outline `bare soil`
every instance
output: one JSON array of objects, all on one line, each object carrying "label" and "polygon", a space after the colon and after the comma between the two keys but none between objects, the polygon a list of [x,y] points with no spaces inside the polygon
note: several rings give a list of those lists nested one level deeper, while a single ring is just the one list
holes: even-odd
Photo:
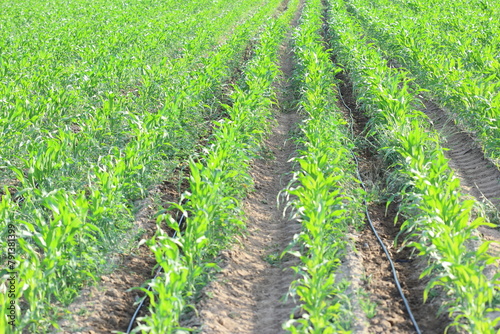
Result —
[{"label": "bare soil", "polygon": [[473,196],[481,201],[489,201],[498,208],[500,209],[500,172],[494,164],[485,158],[484,153],[471,136],[457,127],[451,118],[449,118],[444,111],[431,101],[422,98],[421,100],[425,107],[424,111],[432,121],[433,125],[440,133],[444,141],[443,145],[450,150],[445,152],[446,157],[450,160],[450,166],[455,172],[456,176],[460,178],[463,191]]},{"label": "bare soil", "polygon": [[[368,328],[362,333],[415,333],[414,328],[395,284],[389,262],[378,241],[367,223],[360,232],[352,232],[356,251],[355,258],[362,269],[360,286],[368,293],[371,301],[377,304],[376,316],[368,320]],[[394,242],[400,230],[401,221],[396,220],[397,206],[393,203],[386,209],[386,203],[374,203],[368,203],[368,210],[374,226],[390,254],[395,265],[400,283],[413,315],[423,333],[443,333],[445,328],[451,322],[445,315],[437,316],[441,302],[438,298],[430,299],[424,305],[423,294],[427,281],[419,278],[420,273],[426,268],[425,260],[412,257],[412,250],[408,248],[400,249],[400,245],[395,245]],[[347,119],[353,119],[352,129],[355,135],[364,142],[363,135],[368,119],[357,106],[350,81],[344,73],[338,74],[340,93],[338,106],[344,113]],[[358,149],[359,171],[364,183],[369,188],[384,183],[387,176],[385,164],[368,145],[362,145],[363,149]]]},{"label": "bare soil", "polygon": [[[255,189],[244,202],[244,209],[247,220],[248,233],[239,239],[237,244],[233,249],[223,253],[223,268],[216,280],[203,289],[203,297],[197,306],[199,316],[188,320],[183,325],[197,328],[203,333],[265,333],[274,334],[284,332],[281,325],[288,320],[296,307],[293,299],[287,298],[290,284],[295,278],[294,272],[291,268],[299,263],[298,259],[287,255],[280,259],[280,255],[293,239],[294,235],[300,232],[301,226],[297,221],[283,217],[283,205],[279,206],[280,194],[291,179],[292,164],[289,160],[294,156],[295,146],[290,137],[300,119],[292,106],[292,91],[293,57],[289,38],[281,47],[280,65],[283,74],[277,86],[279,104],[282,110],[276,112],[277,123],[270,136],[265,142],[264,157],[257,159],[253,162],[251,173],[255,183]],[[299,11],[291,25],[296,26],[299,15]]]},{"label": "bare soil", "polygon": [[224,267],[217,279],[204,289],[203,293],[205,297],[198,306],[200,319],[193,319],[185,325],[198,325],[203,333],[282,333],[281,326],[289,317],[295,307],[292,298],[283,303],[282,299],[286,297],[290,284],[294,278],[294,271],[289,268],[297,264],[295,257],[285,256],[281,261],[279,257],[296,233],[300,232],[300,224],[295,221],[284,218],[278,204],[279,193],[286,185],[290,178],[291,165],[289,161],[294,151],[293,143],[287,141],[288,133],[300,117],[294,113],[282,113],[277,116],[279,124],[265,144],[275,159],[259,159],[254,162],[251,173],[255,182],[255,191],[249,195],[244,204],[244,210],[248,220],[247,224],[248,232],[233,249],[224,253]]},{"label": "bare soil", "polygon": [[[80,296],[68,307],[69,315],[59,323],[61,328],[53,331],[59,333],[84,333],[88,334],[109,333],[116,331],[126,331],[135,310],[134,303],[144,295],[143,291],[135,290],[129,291],[129,289],[142,286],[154,276],[153,270],[156,264],[155,258],[147,246],[143,245],[129,254],[124,254],[110,258],[109,263],[113,263],[116,268],[113,272],[101,276],[99,285],[86,288],[82,290]],[[157,227],[155,220],[150,218],[154,215],[155,209],[150,197],[143,201],[135,222],[137,227],[146,230],[142,238],[148,239],[154,234]],[[162,203],[178,202],[182,191],[188,186],[185,182],[169,182],[165,181],[150,192],[160,194]],[[171,179],[180,179],[179,174]],[[177,212],[170,212],[174,217]]]}]

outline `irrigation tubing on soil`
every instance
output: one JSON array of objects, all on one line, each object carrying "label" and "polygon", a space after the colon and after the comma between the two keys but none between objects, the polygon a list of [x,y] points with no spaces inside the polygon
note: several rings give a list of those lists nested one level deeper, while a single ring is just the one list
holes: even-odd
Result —
[{"label": "irrigation tubing on soil", "polygon": [[[399,280],[397,275],[397,271],[395,267],[389,252],[379,235],[377,231],[374,226],[369,213],[367,203],[365,199],[363,199],[363,203],[365,207],[365,214],[369,223],[370,227],[382,248],[390,264],[394,280],[398,291],[402,299],[408,314],[417,333],[421,334],[421,331],[414,317],[409,304],[405,296],[403,291]],[[356,164],[356,168],[357,176],[365,192],[367,190],[359,171],[359,162],[356,156],[351,149],[351,153],[354,159]],[[351,132],[352,130],[352,110],[345,102],[339,89],[339,95],[345,107],[349,110],[351,118]]]},{"label": "irrigation tubing on soil", "polygon": [[[138,315],[148,297],[147,294],[142,299],[138,305],[130,321],[129,325],[127,329],[126,334],[130,334],[133,328],[136,321]],[[181,227],[186,217],[183,213],[179,219],[178,224]],[[162,267],[160,266],[157,271],[154,277],[153,276],[153,280],[157,278],[162,271]],[[147,290],[148,291],[152,290],[151,289],[151,285],[148,285]],[[175,237],[177,233],[177,231],[175,231],[173,235],[173,237]]]}]

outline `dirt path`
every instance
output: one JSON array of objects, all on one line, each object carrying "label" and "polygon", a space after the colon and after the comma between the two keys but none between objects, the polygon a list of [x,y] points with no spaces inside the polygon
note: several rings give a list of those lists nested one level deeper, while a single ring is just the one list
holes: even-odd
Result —
[{"label": "dirt path", "polygon": [[[298,264],[298,260],[290,256],[286,256],[280,261],[279,256],[301,229],[300,223],[282,217],[282,206],[278,207],[278,196],[291,179],[292,163],[288,161],[294,156],[295,146],[290,137],[301,117],[291,109],[291,79],[293,71],[293,57],[289,38],[281,48],[281,69],[284,74],[277,85],[279,104],[283,110],[276,113],[277,125],[265,143],[265,157],[255,160],[251,173],[255,182],[255,189],[244,202],[244,210],[248,219],[248,234],[240,240],[240,244],[224,254],[225,266],[216,281],[212,282],[204,291],[205,298],[199,303],[200,316],[197,320],[203,333],[247,333],[272,334],[283,333],[282,324],[288,320],[295,307],[293,300],[283,301],[295,276],[291,267]],[[292,24],[297,24],[298,14]]]},{"label": "dirt path", "polygon": [[[445,152],[445,156],[449,159],[449,165],[454,170],[455,174],[460,180],[461,188],[464,193],[474,197],[480,202],[493,204],[491,210],[500,210],[500,172],[494,164],[486,159],[482,150],[470,135],[460,130],[444,111],[434,103],[421,97],[421,101],[425,107],[424,111],[431,120],[435,128],[440,134],[443,139],[442,145],[450,150]],[[493,256],[499,256],[500,252],[500,230],[482,226],[478,228],[481,239],[498,242],[491,245],[490,252]]]},{"label": "dirt path", "polygon": [[277,206],[277,197],[288,181],[292,165],[287,162],[294,152],[293,144],[285,142],[291,129],[298,119],[297,114],[280,114],[278,118],[279,124],[274,133],[266,144],[276,159],[260,159],[255,162],[252,172],[255,181],[256,191],[251,194],[245,202],[244,208],[248,221],[248,235],[240,240],[241,244],[224,254],[226,265],[216,280],[204,291],[205,299],[201,304],[200,313],[203,333],[280,333],[282,325],[293,311],[294,303],[290,300],[284,304],[281,300],[287,293],[289,286],[295,275],[289,267],[297,264],[295,258],[287,257],[281,261],[277,258],[300,229],[299,223],[282,218],[281,210]]},{"label": "dirt path", "polygon": [[[372,318],[368,319],[369,324],[366,333],[416,333],[395,284],[388,260],[375,236],[367,224],[361,232],[353,232],[356,252],[354,256],[358,266],[362,268],[360,285],[368,294],[371,301],[377,304],[376,313]],[[388,250],[395,265],[403,291],[409,303],[413,314],[423,333],[443,333],[445,328],[450,322],[444,314],[436,318],[441,301],[436,298],[423,303],[423,291],[428,281],[419,279],[420,274],[426,265],[423,260],[412,259],[409,248],[399,252],[399,246],[394,246],[394,241],[400,229],[401,222],[395,225],[394,223],[398,208],[393,204],[386,209],[385,203],[374,203],[368,204],[368,210],[375,228]],[[340,84],[341,99],[339,99],[338,106],[344,113],[347,119],[353,119],[352,129],[358,140],[364,141],[364,132],[368,119],[358,108],[349,79],[342,72],[338,77]],[[385,172],[386,168],[384,163],[368,145],[360,145],[367,148],[358,150],[359,170],[364,183],[369,189],[375,187],[383,188],[387,176]]]},{"label": "dirt path", "polygon": [[425,99],[420,99],[425,106],[425,112],[432,121],[434,126],[440,133],[445,142],[442,144],[450,150],[445,153],[448,159],[450,159],[450,166],[461,180],[462,189],[467,193],[482,201],[488,200],[500,210],[500,172],[495,165],[485,158],[483,152],[469,135],[458,128],[451,119],[448,118],[444,111],[434,103]]}]

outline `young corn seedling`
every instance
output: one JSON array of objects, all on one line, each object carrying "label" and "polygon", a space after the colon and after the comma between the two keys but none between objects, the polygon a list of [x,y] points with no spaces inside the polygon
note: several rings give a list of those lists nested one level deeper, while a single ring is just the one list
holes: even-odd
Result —
[{"label": "young corn seedling", "polygon": [[[402,192],[403,202],[401,209],[409,218],[402,228],[412,231],[412,245],[429,258],[429,267],[423,271],[422,276],[432,275],[424,294],[425,300],[431,288],[438,285],[443,286],[449,295],[444,306],[447,310],[452,321],[451,326],[459,327],[469,332],[493,333],[500,319],[489,319],[489,313],[498,309],[493,303],[494,291],[498,289],[498,276],[488,279],[483,272],[485,266],[497,260],[487,253],[489,243],[483,243],[476,251],[467,246],[472,239],[472,231],[479,226],[484,224],[481,219],[472,220],[470,212],[473,202],[460,200],[459,182],[452,174],[436,137],[424,124],[420,118],[424,116],[411,108],[414,97],[404,86],[408,84],[404,73],[387,67],[385,61],[377,51],[360,38],[361,31],[347,13],[342,1],[329,1],[332,5],[330,13],[336,33],[332,38],[342,60],[352,74],[356,91],[362,98],[363,107],[369,115],[377,116],[372,120],[373,133],[381,143],[385,144],[381,151],[390,152],[392,159],[389,164],[395,163],[399,166],[395,171],[409,181]],[[399,115],[400,120],[395,122],[394,115]],[[479,296],[474,301],[472,296]]]},{"label": "young corn seedling", "polygon": [[[277,65],[279,44],[285,33],[285,29],[298,5],[298,1],[292,1],[287,9],[277,21],[267,26],[261,36],[260,44],[253,59],[249,63],[245,71],[245,80],[244,87],[238,87],[232,97],[234,103],[227,107],[228,119],[218,123],[213,136],[213,143],[200,162],[190,161],[190,192],[185,196],[188,201],[183,205],[174,205],[186,215],[186,228],[177,238],[167,238],[151,243],[153,250],[157,256],[166,257],[171,260],[163,261],[164,278],[155,279],[151,285],[152,290],[148,295],[155,299],[150,308],[151,315],[143,319],[144,324],[135,330],[170,333],[178,327],[178,317],[197,288],[203,276],[216,265],[210,263],[216,254],[229,243],[231,235],[243,225],[240,215],[239,200],[246,192],[241,190],[251,185],[251,178],[248,172],[249,163],[259,146],[264,134],[261,129],[268,129],[266,124],[270,116],[274,96],[272,84],[279,72]],[[169,309],[174,306],[174,314],[165,319],[160,316]],[[168,222],[175,229],[175,221],[169,215],[159,218]],[[182,276],[175,272],[176,268],[172,263],[182,265]],[[171,281],[174,276],[179,282]],[[162,249],[163,242],[166,250]]]},{"label": "young corn seedling", "polygon": [[304,146],[296,160],[302,168],[295,175],[287,191],[296,198],[291,203],[295,210],[295,215],[303,224],[303,230],[295,239],[301,246],[301,252],[290,252],[300,258],[301,264],[294,268],[301,277],[290,286],[301,301],[301,307],[305,313],[301,319],[291,319],[283,327],[293,333],[337,333],[349,331],[352,315],[343,295],[345,289],[335,282],[335,272],[341,261],[346,243],[344,237],[349,223],[355,213],[348,210],[355,207],[353,198],[344,190],[354,183],[352,166],[349,162],[349,151],[345,148],[351,145],[345,134],[345,125],[332,97],[336,70],[331,63],[329,55],[324,49],[319,32],[322,26],[321,12],[322,8],[321,1],[311,1],[306,3],[298,30],[295,37],[297,59],[299,64],[299,76],[301,92],[300,106],[307,119],[302,124],[303,137],[299,142]]}]

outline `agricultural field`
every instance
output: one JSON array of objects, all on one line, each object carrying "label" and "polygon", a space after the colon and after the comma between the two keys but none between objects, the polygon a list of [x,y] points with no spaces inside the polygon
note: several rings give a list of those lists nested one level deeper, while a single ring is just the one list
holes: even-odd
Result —
[{"label": "agricultural field", "polygon": [[0,240],[0,333],[20,333],[500,333],[499,213],[500,205],[500,5],[494,1],[354,0],[49,0],[7,0],[0,3]]}]

